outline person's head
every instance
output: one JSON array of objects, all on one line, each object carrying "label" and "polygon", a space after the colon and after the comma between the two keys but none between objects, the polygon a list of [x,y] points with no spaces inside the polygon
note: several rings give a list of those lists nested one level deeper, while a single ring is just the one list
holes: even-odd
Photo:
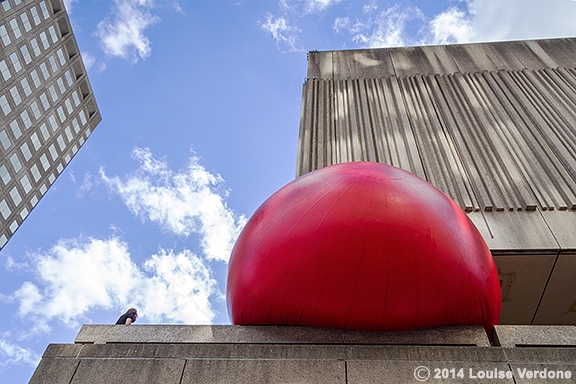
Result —
[{"label": "person's head", "polygon": [[135,308],[131,308],[125,313],[127,314],[135,321],[138,315],[137,314],[137,310]]}]

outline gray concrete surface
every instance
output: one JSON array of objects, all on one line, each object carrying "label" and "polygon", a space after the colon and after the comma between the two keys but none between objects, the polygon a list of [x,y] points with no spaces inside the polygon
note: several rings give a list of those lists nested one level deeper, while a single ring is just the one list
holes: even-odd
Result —
[{"label": "gray concrete surface", "polygon": [[510,325],[497,325],[495,328],[495,342],[499,345],[503,347],[532,346],[567,346],[576,347],[576,326],[571,325],[563,326],[556,326],[542,325],[538,326]]},{"label": "gray concrete surface", "polygon": [[220,383],[224,384],[233,383],[299,383],[322,384],[346,384],[346,370],[344,361],[330,360],[249,360],[244,359],[240,360],[187,360],[181,384],[194,383]]},{"label": "gray concrete surface", "polygon": [[[576,350],[573,327],[533,326],[497,326],[495,334],[502,345],[491,345],[477,340],[489,340],[481,327],[450,327],[394,333],[386,332],[352,332],[344,330],[306,327],[276,326],[271,327],[144,325],[123,326],[87,325],[82,327],[74,344],[50,344],[32,378],[31,383],[302,383],[419,383],[415,375],[431,374],[426,382],[469,383],[528,383],[541,382],[576,383],[576,378],[540,381],[527,378],[528,372],[550,371],[576,374]],[[487,376],[502,374],[502,379],[482,379],[481,375]]]},{"label": "gray concrete surface", "polygon": [[139,325],[131,327],[110,325],[83,325],[74,342],[79,343],[136,343],[140,342],[153,343],[226,343],[277,344],[317,343],[322,344],[377,344],[400,345],[464,345],[489,346],[490,344],[483,327],[479,326],[445,327],[414,331],[388,332],[372,332],[354,331],[323,328],[271,326],[235,326],[201,325],[190,326],[182,325]]}]

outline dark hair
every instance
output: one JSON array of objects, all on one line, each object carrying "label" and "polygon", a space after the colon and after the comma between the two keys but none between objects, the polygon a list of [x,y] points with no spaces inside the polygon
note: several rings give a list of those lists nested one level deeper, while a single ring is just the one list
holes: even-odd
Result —
[{"label": "dark hair", "polygon": [[131,308],[127,310],[126,315],[132,319],[132,322],[136,321],[137,311],[135,308]]}]

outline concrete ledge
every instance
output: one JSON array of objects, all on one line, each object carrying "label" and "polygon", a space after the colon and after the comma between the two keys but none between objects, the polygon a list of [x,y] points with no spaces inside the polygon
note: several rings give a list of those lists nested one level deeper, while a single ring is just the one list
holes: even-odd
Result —
[{"label": "concrete ledge", "polygon": [[104,325],[83,325],[74,343],[85,344],[92,343],[96,344],[109,343],[194,343],[259,344],[362,344],[385,345],[459,345],[489,347],[490,343],[483,327],[478,326],[445,327],[396,332],[384,332],[350,331],[338,329],[291,326],[258,326],[210,325],[138,325],[126,326]]},{"label": "concrete ledge", "polygon": [[[77,358],[82,359],[175,359],[185,357],[189,359],[235,359],[320,360],[378,360],[401,361],[411,360],[426,361],[498,361],[502,362],[506,361],[506,356],[502,348],[459,346],[403,346],[381,345],[329,345],[307,344],[302,345],[290,344],[206,344],[147,344],[87,344],[81,345],[82,349]],[[527,361],[525,358],[518,361]]]},{"label": "concrete ledge", "polygon": [[[233,326],[139,325],[128,326],[90,325],[82,327],[75,344],[50,344],[30,382],[34,384],[53,383],[94,383],[103,384],[120,382],[133,383],[237,383],[241,384],[276,383],[384,383],[405,384],[417,382],[417,375],[429,375],[430,382],[442,381],[464,383],[483,382],[532,383],[523,372],[555,372],[570,374],[571,378],[547,382],[573,382],[576,377],[576,346],[571,346],[574,341],[573,327],[513,326],[498,326],[497,331],[503,342],[512,347],[490,346],[482,327],[452,327],[416,330],[408,332],[357,332],[334,329],[283,326],[257,327]],[[507,377],[492,379],[498,373]],[[555,346],[542,346],[552,342]],[[487,375],[485,382],[480,374]],[[437,376],[446,373],[447,377]]]},{"label": "concrete ledge", "polygon": [[569,325],[565,326],[531,325],[533,326],[521,325],[497,325],[495,328],[495,344],[506,348],[528,346],[571,346],[576,347],[576,326]]},{"label": "concrete ledge", "polygon": [[568,347],[525,347],[521,348],[503,348],[506,358],[509,362],[520,363],[531,363],[554,364],[570,364],[574,365],[573,369],[576,381],[576,353],[576,348]]},{"label": "concrete ledge", "polygon": [[45,351],[42,358],[51,357],[69,357],[73,358],[78,356],[82,348],[82,345],[74,344],[50,344]]}]

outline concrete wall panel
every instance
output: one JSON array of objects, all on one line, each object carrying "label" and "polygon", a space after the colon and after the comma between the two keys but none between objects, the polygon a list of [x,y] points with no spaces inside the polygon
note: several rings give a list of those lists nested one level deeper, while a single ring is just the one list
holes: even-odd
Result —
[{"label": "concrete wall panel", "polygon": [[[358,384],[383,383],[398,384],[424,382],[463,383],[473,383],[484,382],[479,377],[485,377],[486,373],[493,376],[495,369],[504,373],[510,370],[506,364],[489,362],[479,363],[465,363],[458,361],[412,361],[408,362],[368,361],[349,361],[347,367],[349,384]],[[499,383],[514,383],[512,378],[495,380]]]},{"label": "concrete wall panel", "polygon": [[502,311],[500,319],[500,324],[531,324],[538,310],[538,307],[557,257],[556,255],[519,255],[510,254],[494,256],[494,258],[498,271],[501,283],[502,299]]},{"label": "concrete wall panel", "polygon": [[45,357],[40,362],[28,384],[43,384],[47,383],[54,384],[68,384],[70,383],[81,360],[76,359],[56,358]]},{"label": "concrete wall panel", "polygon": [[201,383],[221,384],[235,383],[242,384],[279,383],[342,384],[346,383],[346,376],[345,363],[341,361],[288,360],[188,360],[182,379],[182,384]]},{"label": "concrete wall panel", "polygon": [[108,359],[83,359],[80,363],[74,376],[70,384],[115,384],[119,382],[126,383],[148,383],[179,384],[184,369],[185,359],[175,360],[131,359]]},{"label": "concrete wall panel", "polygon": [[576,382],[576,377],[572,376],[576,373],[576,365],[548,364],[510,364],[510,368],[514,374],[515,384],[522,384],[545,383],[559,384],[572,383]]},{"label": "concrete wall panel", "polygon": [[569,254],[561,253],[558,258],[551,275],[550,281],[543,296],[536,316],[534,320],[534,324],[576,324],[576,254]]}]

